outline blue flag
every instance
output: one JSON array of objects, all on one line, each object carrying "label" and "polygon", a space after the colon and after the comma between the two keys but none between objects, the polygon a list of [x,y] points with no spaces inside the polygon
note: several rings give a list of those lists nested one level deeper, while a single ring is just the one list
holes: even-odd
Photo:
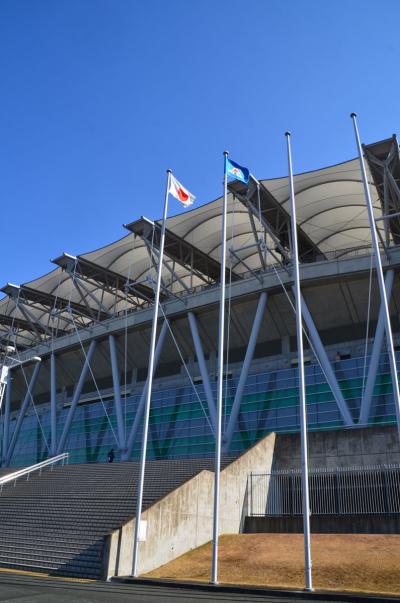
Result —
[{"label": "blue flag", "polygon": [[226,157],[226,171],[227,175],[239,180],[246,184],[248,183],[249,177],[249,170],[246,168],[241,166],[235,162],[231,160]]}]

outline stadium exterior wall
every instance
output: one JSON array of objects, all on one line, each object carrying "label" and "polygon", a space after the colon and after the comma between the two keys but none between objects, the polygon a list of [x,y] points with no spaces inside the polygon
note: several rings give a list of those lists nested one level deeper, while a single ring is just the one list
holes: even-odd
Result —
[{"label": "stadium exterior wall", "polygon": [[[192,387],[181,377],[173,382],[162,378],[156,381],[151,407],[148,458],[166,458],[208,456],[213,455],[214,443],[207,416],[203,385],[197,384],[197,392],[203,402],[204,412]],[[229,453],[239,454],[269,432],[287,433],[287,448],[300,453],[296,438],[288,435],[299,430],[297,371],[295,367],[266,372],[261,370],[264,359],[258,359],[253,365],[253,372],[248,376],[242,399],[240,411]],[[353,444],[346,444],[349,456],[354,456],[358,450],[356,442],[361,425],[357,423],[363,391],[364,377],[369,360],[361,356],[331,363],[344,397],[356,421],[353,429],[344,429],[335,400],[320,367],[314,363],[306,367],[308,426],[311,432],[324,431],[324,436],[310,435],[313,450],[330,445],[326,450],[326,458],[333,457],[333,446],[345,447],[336,430],[355,434],[343,436],[343,441],[349,442],[354,438]],[[115,446],[114,436],[104,412],[105,405],[115,432],[116,418],[112,390],[108,390],[100,402],[97,397],[84,396],[77,408],[66,445],[71,462],[105,462],[109,449]],[[40,461],[47,455],[42,428],[49,442],[51,425],[49,407],[43,404],[39,409],[40,425],[33,409],[25,416],[11,463],[14,466],[24,466]],[[369,425],[395,425],[396,418],[386,355],[382,352],[372,402]],[[239,377],[234,375],[226,381],[224,408],[224,417],[229,417]],[[127,429],[132,425],[140,398],[140,389],[137,394],[128,396],[125,401]],[[61,404],[58,410],[58,433],[59,437],[69,409]],[[141,436],[139,430],[133,449],[132,458],[139,458]],[[379,442],[378,438],[365,443],[365,450],[372,444],[371,452]],[[395,428],[387,432],[392,440],[396,440]],[[15,428],[16,415],[11,422],[10,438]],[[215,396],[215,382],[211,382],[212,390]],[[352,350],[348,343],[344,349]],[[330,436],[326,430],[333,430]]]},{"label": "stadium exterior wall", "polygon": [[[27,465],[41,460],[48,455],[47,445],[54,438],[61,447],[70,452],[71,462],[104,462],[111,447],[117,450],[116,459],[123,458],[123,448],[114,438],[121,430],[117,420],[117,397],[127,436],[137,414],[145,381],[136,379],[127,384],[122,374],[120,395],[109,385],[111,370],[108,354],[108,335],[127,329],[132,337],[127,350],[132,356],[141,340],[147,341],[146,331],[137,331],[143,325],[148,327],[151,311],[145,308],[124,317],[118,316],[84,330],[81,343],[97,342],[90,375],[86,379],[83,392],[76,400],[75,413],[65,440],[63,432],[75,393],[84,358],[83,350],[76,347],[76,332],[53,340],[59,373],[73,373],[69,382],[59,378],[54,398],[57,404],[57,417],[51,416],[48,344],[42,344],[28,353],[43,353],[42,367],[32,397],[40,396],[40,402],[30,407],[22,421],[15,447],[8,456],[3,445],[3,462],[16,466]],[[251,276],[233,284],[232,304],[236,299],[235,339],[245,348],[249,338],[258,293],[267,290],[268,298],[265,318],[261,328],[258,354],[253,360],[239,404],[239,414],[228,453],[240,453],[270,431],[293,432],[299,429],[297,377],[292,346],[293,315],[274,272],[267,272],[258,280]],[[379,313],[379,299],[371,305],[371,326],[365,323],[371,271],[371,259],[368,255],[318,262],[302,267],[305,296],[317,326],[323,325],[320,335],[324,351],[339,392],[353,417],[355,430],[360,427],[360,410],[368,376],[375,324]],[[203,384],[197,381],[195,393],[181,363],[173,377],[159,375],[155,382],[152,400],[149,458],[167,458],[191,456],[208,456],[214,451],[214,441],[209,422],[206,391]],[[215,401],[215,342],[212,336],[218,315],[216,305],[219,287],[213,286],[183,298],[165,302],[165,313],[171,318],[176,337],[181,337],[191,378],[198,379],[199,370],[187,323],[187,311],[195,311],[199,325],[206,334],[202,340],[207,342],[207,368]],[[312,351],[307,350],[307,381],[308,427],[310,431],[345,428],[331,384],[327,382],[325,369],[320,367]],[[368,424],[394,424],[396,420],[387,353],[381,351]],[[4,412],[2,435],[8,433],[7,444],[13,437],[21,404],[26,394],[26,375],[15,369],[14,380],[11,384],[11,413]],[[235,399],[243,363],[236,354],[236,362],[230,362],[224,390],[224,422],[228,423]],[[396,301],[399,291],[399,277],[395,273],[391,309],[396,343],[399,343],[399,316]],[[277,341],[268,339],[280,314],[281,318],[279,350],[271,351]],[[395,247],[385,261],[387,268],[399,267],[400,247]],[[139,429],[129,458],[138,458],[140,447]],[[290,290],[291,277],[283,271],[280,277]],[[336,360],[335,350],[341,349],[349,359]],[[173,344],[169,340],[169,348],[164,351],[164,361],[173,353]],[[232,346],[228,353],[230,361],[238,349]],[[93,375],[105,384],[93,383]],[[120,354],[120,373],[124,365]],[[327,325],[332,333],[327,336]],[[145,365],[145,354],[140,359]]]}]

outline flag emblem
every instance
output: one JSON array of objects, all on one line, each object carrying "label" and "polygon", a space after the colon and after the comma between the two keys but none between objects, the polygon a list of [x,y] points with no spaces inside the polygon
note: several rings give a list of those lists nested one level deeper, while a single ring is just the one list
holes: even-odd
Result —
[{"label": "flag emblem", "polygon": [[180,201],[184,207],[188,207],[188,206],[192,205],[196,197],[191,193],[171,174],[170,179],[169,193],[174,197]]},{"label": "flag emblem", "polygon": [[239,165],[235,162],[231,160],[226,157],[226,171],[227,175],[241,181],[246,184],[248,183],[250,173],[248,169]]}]

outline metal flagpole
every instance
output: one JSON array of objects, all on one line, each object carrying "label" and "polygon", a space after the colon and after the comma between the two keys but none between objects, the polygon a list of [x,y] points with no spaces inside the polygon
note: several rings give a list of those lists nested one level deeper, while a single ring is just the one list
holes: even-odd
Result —
[{"label": "metal flagpole", "polygon": [[224,190],[222,220],[221,241],[221,276],[219,330],[218,374],[217,397],[217,417],[215,433],[216,441],[214,471],[214,494],[213,517],[213,536],[212,559],[212,571],[211,580],[213,584],[218,584],[218,553],[219,519],[218,515],[219,511],[219,498],[220,476],[222,428],[222,413],[224,346],[225,299],[226,258],[226,225],[227,203],[227,174],[226,163],[228,152],[224,150]]},{"label": "metal flagpole", "polygon": [[152,390],[154,360],[156,339],[158,314],[162,271],[166,221],[167,217],[169,192],[171,176],[171,170],[167,170],[167,182],[165,194],[164,209],[161,233],[156,288],[154,302],[154,310],[152,326],[150,348],[148,372],[148,378],[144,416],[143,434],[140,465],[139,480],[136,509],[136,521],[135,525],[132,575],[137,578],[138,554],[138,548],[143,495],[145,467],[148,433],[149,419]]},{"label": "metal flagpole", "polygon": [[358,129],[355,112],[350,114],[353,121],[355,135],[363,181],[371,234],[372,243],[375,257],[377,277],[379,285],[380,294],[385,326],[387,347],[390,363],[392,381],[393,393],[395,404],[399,436],[400,438],[400,396],[396,362],[390,318],[388,303],[382,265],[377,232],[369,186],[361,144]]},{"label": "metal flagpole", "polygon": [[304,369],[303,346],[302,313],[302,304],[301,300],[299,266],[297,235],[297,225],[291,151],[291,133],[286,131],[289,177],[291,220],[292,246],[292,252],[294,275],[294,282],[296,313],[296,325],[298,356],[299,387],[300,401],[301,443],[302,485],[303,521],[305,569],[306,590],[312,591],[312,569],[310,543],[310,510],[309,495],[308,462],[307,426],[305,384]]}]

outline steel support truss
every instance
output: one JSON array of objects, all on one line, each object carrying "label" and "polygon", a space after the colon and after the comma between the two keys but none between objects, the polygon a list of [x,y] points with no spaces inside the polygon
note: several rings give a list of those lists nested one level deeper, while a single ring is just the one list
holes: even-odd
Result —
[{"label": "steel support truss", "polygon": [[[34,330],[31,322],[18,317],[0,313],[0,325],[5,328],[1,331],[2,335],[2,343],[7,346],[11,341],[13,346],[17,336],[23,339],[26,344],[24,348],[43,342],[44,331],[38,336],[38,325],[36,325],[36,330]],[[26,335],[28,332],[32,337]]]},{"label": "steel support truss", "polygon": [[[290,257],[289,250],[291,246],[290,223],[290,216],[282,206],[265,186],[251,175],[248,186],[237,180],[231,182],[227,187],[260,222],[266,233],[273,242],[274,247],[269,250],[277,262],[290,262]],[[318,259],[323,259],[324,255],[317,246],[298,225],[298,233],[299,255],[301,261],[306,262],[312,262]]]},{"label": "steel support truss", "polygon": [[[113,296],[115,300],[114,305],[119,302],[123,301],[127,301],[135,307],[144,307],[153,300],[154,296],[152,288],[142,283],[137,283],[129,281],[123,276],[99,265],[89,261],[84,258],[66,253],[52,260],[52,262],[59,266],[68,273],[85,306],[89,312],[95,313],[97,320],[102,320],[102,312],[108,317],[112,315],[112,312],[104,306],[102,299],[103,293],[107,292]],[[93,285],[101,292],[100,295],[96,295],[93,289]],[[94,308],[88,302],[89,297],[95,304]]]},{"label": "steel support truss", "polygon": [[[170,230],[165,229],[165,244],[164,251],[165,255],[187,269],[204,283],[208,284],[219,281],[221,268],[219,262]],[[158,250],[159,248],[161,232],[161,226],[157,223],[142,217],[141,219],[129,224],[125,225],[127,229],[139,236],[148,243]],[[241,277],[233,272],[231,280],[239,280]],[[229,279],[229,271],[227,270],[226,275]]]},{"label": "steel support truss", "polygon": [[[17,305],[24,306],[34,311],[39,311],[47,314],[47,320],[45,328],[53,334],[53,329],[56,334],[65,334],[65,330],[61,330],[53,324],[57,317],[61,317],[61,321],[71,324],[72,322],[68,316],[71,313],[76,316],[77,325],[84,327],[88,321],[96,320],[95,312],[92,308],[88,308],[86,304],[77,303],[53,294],[48,293],[23,285],[16,285],[9,283],[0,290],[6,294],[15,301]],[[108,313],[101,313],[100,320],[104,320],[108,317]]]},{"label": "steel support truss", "polygon": [[398,141],[394,134],[392,138],[369,145],[362,145],[363,150],[381,202],[383,215],[382,219],[384,223],[385,247],[389,246],[391,236],[395,245],[400,244],[400,158]]}]

